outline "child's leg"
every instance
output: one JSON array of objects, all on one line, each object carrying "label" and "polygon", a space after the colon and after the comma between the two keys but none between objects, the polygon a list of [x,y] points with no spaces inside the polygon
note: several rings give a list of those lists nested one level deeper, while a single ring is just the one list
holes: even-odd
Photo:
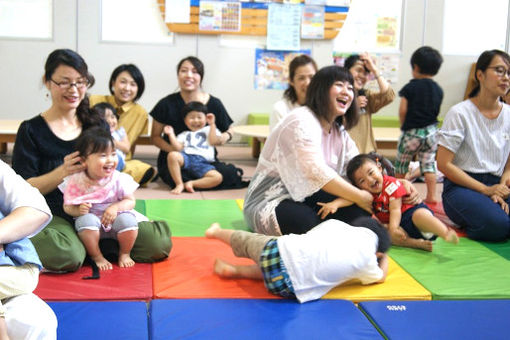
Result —
[{"label": "child's leg", "polygon": [[138,227],[136,218],[132,213],[126,212],[118,215],[114,221],[112,228],[117,234],[117,239],[119,243],[119,254],[118,263],[119,267],[132,267],[135,263],[130,256],[131,251],[136,240],[138,233]]},{"label": "child's leg", "polygon": [[7,333],[7,326],[5,320],[6,319],[2,316],[0,316],[0,340],[8,340],[10,339]]},{"label": "child's leg", "polygon": [[394,237],[390,233],[392,244],[397,246],[406,247],[424,250],[427,251],[432,251],[433,247],[433,245],[431,241],[423,239],[418,239],[410,237],[405,230],[400,227],[401,232],[406,233],[406,237],[402,239],[402,238],[398,237]]},{"label": "child's leg", "polygon": [[422,128],[424,137],[421,149],[419,151],[418,156],[419,158],[421,171],[423,172],[427,189],[427,193],[425,201],[428,203],[434,204],[438,202],[436,191],[436,184],[437,180],[436,173],[436,164],[435,160],[437,151],[438,139],[437,128],[434,124],[423,129]]},{"label": "child's leg", "polygon": [[194,192],[194,188],[204,189],[213,188],[219,185],[223,180],[222,174],[215,170],[210,170],[205,173],[203,177],[198,179],[189,181],[184,184],[184,188],[189,192]]},{"label": "child's leg", "polygon": [[437,196],[436,193],[436,188],[437,178],[435,173],[433,172],[425,172],[424,175],[427,191],[426,197],[425,201],[428,203],[434,204],[438,202]]},{"label": "child's leg", "polygon": [[176,194],[180,194],[184,189],[181,172],[181,168],[183,167],[184,163],[184,159],[181,153],[176,151],[171,151],[173,152],[168,153],[167,162],[171,177],[176,185],[174,189],[170,193]]},{"label": "child's leg", "polygon": [[100,234],[99,230],[101,223],[98,217],[90,213],[89,214],[83,215],[77,218],[75,222],[75,228],[77,231],[80,239],[85,247],[87,253],[96,264],[100,270],[107,270],[113,268],[110,262],[105,259],[100,250],[99,246],[99,242]]},{"label": "child's leg", "polygon": [[426,232],[430,232],[444,239],[448,242],[452,243],[457,244],[459,240],[457,235],[454,230],[449,228],[437,218],[428,210],[424,208],[419,208],[414,212],[412,216],[412,220],[416,227],[421,231]]},{"label": "child's leg", "polygon": [[220,259],[216,259],[214,266],[214,272],[221,277],[228,278],[244,278],[256,280],[263,280],[263,276],[262,272],[260,268],[257,264],[249,265],[236,265],[228,263]]}]

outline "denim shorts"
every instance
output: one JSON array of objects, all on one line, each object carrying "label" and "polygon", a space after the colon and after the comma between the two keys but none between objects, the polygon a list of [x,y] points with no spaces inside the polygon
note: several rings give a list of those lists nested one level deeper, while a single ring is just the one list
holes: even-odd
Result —
[{"label": "denim shorts", "polygon": [[187,171],[192,177],[201,178],[210,170],[215,170],[215,167],[208,162],[203,156],[191,154],[187,154],[181,151],[182,158],[183,156],[184,161],[182,169]]}]

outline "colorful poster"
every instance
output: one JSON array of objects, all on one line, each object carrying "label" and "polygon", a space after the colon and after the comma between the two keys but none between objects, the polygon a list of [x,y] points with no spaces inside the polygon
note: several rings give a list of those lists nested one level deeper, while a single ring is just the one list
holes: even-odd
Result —
[{"label": "colorful poster", "polygon": [[377,19],[377,32],[376,43],[377,47],[387,47],[396,48],[398,39],[396,35],[398,30],[398,23],[396,17],[381,17]]},{"label": "colorful poster", "polygon": [[306,39],[320,39],[324,38],[324,26],[325,8],[321,6],[304,6],[302,13],[301,34],[301,38]]},{"label": "colorful poster", "polygon": [[267,50],[287,50],[294,51],[300,49],[300,34],[301,12],[301,5],[281,4],[270,3],[268,6],[267,33]]},{"label": "colorful poster", "polygon": [[255,66],[254,89],[268,89],[285,90],[288,86],[288,66],[292,60],[292,59],[301,54],[311,55],[311,50],[303,50],[291,52],[281,51],[270,51],[262,49],[256,49],[255,60]]},{"label": "colorful poster", "polygon": [[199,14],[199,30],[206,31],[221,31],[238,32],[241,28],[241,2],[204,1],[200,1]]}]

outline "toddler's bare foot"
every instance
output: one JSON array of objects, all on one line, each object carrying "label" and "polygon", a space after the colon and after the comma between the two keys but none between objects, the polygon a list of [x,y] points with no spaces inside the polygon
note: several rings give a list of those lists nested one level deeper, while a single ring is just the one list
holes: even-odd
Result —
[{"label": "toddler's bare foot", "polygon": [[458,244],[459,240],[457,233],[456,234],[455,230],[448,228],[448,231],[445,237],[444,236],[445,241],[450,242],[448,243]]},{"label": "toddler's bare foot", "polygon": [[99,269],[102,270],[112,270],[113,268],[112,264],[107,260],[102,256],[104,255],[97,255],[99,256],[91,257],[91,258],[96,264]]},{"label": "toddler's bare foot", "polygon": [[184,183],[184,186],[185,190],[191,193],[194,193],[195,192],[193,186],[192,181],[187,181],[189,182]]},{"label": "toddler's bare foot", "polygon": [[184,189],[184,185],[182,184],[177,184],[174,189],[171,190],[171,194],[178,194],[182,193],[182,192]]},{"label": "toddler's bare foot", "polygon": [[214,272],[221,277],[226,278],[234,278],[238,276],[237,270],[235,266],[228,263],[220,259],[216,259],[215,261],[214,268]]},{"label": "toddler's bare foot", "polygon": [[129,254],[119,254],[119,256],[118,263],[119,267],[124,268],[131,267],[135,265],[135,262],[130,258]]},{"label": "toddler's bare foot", "polygon": [[206,238],[215,238],[215,233],[216,231],[221,229],[219,223],[214,223],[206,230],[205,234]]}]

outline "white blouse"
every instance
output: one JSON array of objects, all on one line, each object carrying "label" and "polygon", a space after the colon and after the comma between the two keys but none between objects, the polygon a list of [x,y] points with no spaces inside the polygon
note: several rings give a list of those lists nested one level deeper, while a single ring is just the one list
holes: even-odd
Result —
[{"label": "white blouse", "polygon": [[[329,162],[325,159],[323,149],[323,130],[317,118],[307,107],[299,107],[291,112],[270,134],[264,145],[255,173],[248,188],[245,199],[244,211],[245,219],[249,227],[256,232],[268,235],[282,235],[276,217],[275,210],[279,203],[287,198],[301,203],[306,198],[319,190],[341,172],[345,170],[345,166],[349,159],[358,153],[355,145],[342,126],[333,134],[337,141],[329,141],[328,145],[332,146],[332,150],[336,150],[334,157],[329,157]],[[334,167],[327,164],[333,159],[337,161]]]}]

